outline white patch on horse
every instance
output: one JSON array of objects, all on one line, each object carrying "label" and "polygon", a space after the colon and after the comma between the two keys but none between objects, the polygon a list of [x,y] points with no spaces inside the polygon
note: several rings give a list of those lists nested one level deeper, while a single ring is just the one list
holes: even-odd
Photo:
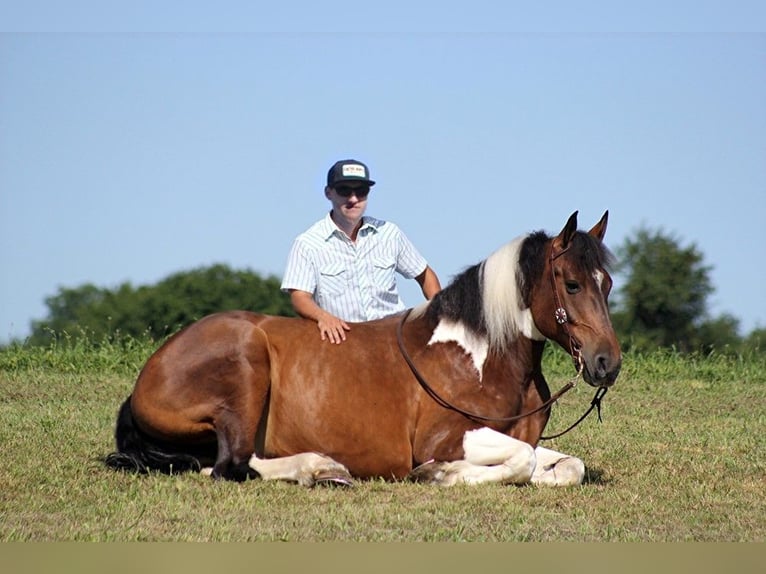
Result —
[{"label": "white patch on horse", "polygon": [[466,432],[463,440],[464,460],[439,462],[431,461],[416,468],[413,472],[420,480],[447,486],[461,483],[468,484],[493,483],[508,484],[523,484],[529,482],[533,474],[536,464],[535,450],[528,444],[488,428],[484,427],[473,431]]},{"label": "white patch on horse", "polygon": [[535,324],[530,309],[526,308],[521,311],[520,315],[521,315],[519,323],[520,325],[520,332],[527,338],[540,341],[547,339],[538,329]]},{"label": "white patch on horse", "polygon": [[473,464],[483,466],[501,464],[513,458],[522,456],[531,457],[533,449],[529,444],[487,427],[482,427],[478,429],[466,432],[463,438],[464,460]]},{"label": "white patch on horse", "polygon": [[352,486],[352,478],[346,467],[328,456],[312,452],[307,452],[284,457],[269,459],[260,458],[253,454],[249,461],[249,467],[258,472],[262,480],[281,480],[298,483],[303,486],[313,486],[319,482],[327,482]]},{"label": "white patch on horse", "polygon": [[581,460],[543,447],[534,448],[529,444],[486,427],[465,432],[463,439],[464,458],[461,460],[440,462],[432,460],[414,469],[412,474],[419,480],[426,482],[448,486],[461,483],[474,484],[492,482],[506,484],[522,484],[530,482],[537,485],[556,486],[573,486],[582,484],[585,474],[585,466]]},{"label": "white patch on horse", "polygon": [[602,285],[604,278],[604,273],[600,270],[595,270],[593,274],[593,276],[600,291],[602,289]]},{"label": "white patch on horse", "polygon": [[482,378],[483,368],[488,352],[489,345],[486,337],[480,336],[469,329],[461,322],[455,322],[442,319],[433,331],[432,336],[428,343],[430,345],[438,343],[455,342],[469,355],[476,370],[480,381]]},{"label": "white patch on horse", "polygon": [[573,486],[582,484],[585,476],[585,465],[581,459],[539,446],[535,448],[536,466],[531,480],[532,484],[556,486]]}]

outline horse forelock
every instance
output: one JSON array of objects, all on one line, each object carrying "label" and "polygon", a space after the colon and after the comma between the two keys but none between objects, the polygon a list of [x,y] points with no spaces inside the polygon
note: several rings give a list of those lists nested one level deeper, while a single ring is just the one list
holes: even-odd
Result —
[{"label": "horse forelock", "polygon": [[585,232],[577,232],[573,239],[572,248],[578,255],[581,264],[587,272],[591,273],[597,271],[609,271],[613,265],[615,260],[613,255],[603,243]]}]

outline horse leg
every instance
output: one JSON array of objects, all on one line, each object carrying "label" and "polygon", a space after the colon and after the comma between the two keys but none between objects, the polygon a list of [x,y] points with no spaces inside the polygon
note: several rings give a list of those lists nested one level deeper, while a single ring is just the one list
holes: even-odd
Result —
[{"label": "horse leg", "polygon": [[252,444],[243,445],[241,442],[239,447],[232,447],[232,444],[236,444],[236,441],[231,439],[226,431],[219,431],[217,434],[217,455],[215,463],[213,467],[205,467],[200,470],[201,474],[217,479],[225,479],[241,482],[246,480],[259,478],[258,472],[249,465],[249,460],[253,452],[253,448]]},{"label": "horse leg", "polygon": [[267,400],[270,383],[270,360],[266,335],[261,329],[254,329],[248,342],[246,360],[239,364],[229,378],[238,382],[236,386],[237,393],[227,396],[228,404],[217,412],[214,421],[218,449],[216,461],[210,473],[214,478],[222,478],[239,481],[258,477],[258,471],[248,464],[256,449],[256,437],[259,423],[267,406]]},{"label": "horse leg", "polygon": [[553,450],[538,446],[535,450],[537,462],[531,481],[535,484],[558,486],[572,486],[582,484],[585,474],[585,467],[583,461],[575,457],[566,455]]},{"label": "horse leg", "polygon": [[217,442],[218,448],[216,461],[210,474],[214,478],[220,478],[237,481],[242,481],[258,477],[257,472],[249,466],[249,460],[254,450],[254,431],[251,433],[243,432],[234,424],[223,424],[219,422],[220,428],[217,429]]},{"label": "horse leg", "polygon": [[464,483],[474,484],[492,482],[506,484],[525,484],[531,479],[536,463],[535,451],[529,444],[483,426],[479,429],[465,433],[463,439],[464,458],[458,461],[442,462],[432,461],[419,466],[410,473],[409,478],[416,481],[445,485]]},{"label": "horse leg", "polygon": [[353,480],[346,467],[327,456],[316,453],[303,453],[279,458],[267,459],[259,458],[254,455],[250,458],[249,467],[256,472],[265,480],[283,480],[297,483],[301,485],[310,487],[316,484],[336,484],[346,486],[353,486]]},{"label": "horse leg", "polygon": [[205,467],[200,470],[201,474],[217,479],[226,479],[241,482],[246,480],[259,478],[258,472],[248,464],[254,449],[253,441],[245,441],[233,438],[227,429],[218,429],[217,434],[217,456],[213,467]]}]

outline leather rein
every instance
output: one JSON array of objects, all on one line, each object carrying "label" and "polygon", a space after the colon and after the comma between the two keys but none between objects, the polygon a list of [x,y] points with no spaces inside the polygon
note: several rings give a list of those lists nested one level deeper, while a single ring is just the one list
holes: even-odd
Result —
[{"label": "leather rein", "polygon": [[[554,276],[553,261],[567,251],[568,247],[555,254],[552,247],[549,259],[551,272],[550,276],[556,307],[554,314],[556,322],[562,326],[570,341],[570,352],[577,370],[576,375],[566,383],[563,387],[540,406],[532,410],[522,414],[509,417],[489,417],[470,412],[454,405],[437,393],[421,374],[404,346],[402,328],[413,309],[408,309],[403,315],[397,326],[397,341],[401,354],[418,382],[425,392],[438,404],[444,408],[458,413],[476,422],[510,422],[519,420],[548,409],[566,393],[574,387],[584,368],[584,364],[580,351],[580,345],[572,335],[568,327],[569,321],[567,313],[561,302]],[[548,440],[560,437],[578,426],[595,408],[598,413],[598,419],[601,423],[601,401],[608,389],[607,387],[598,387],[590,406],[584,414],[564,431],[551,435],[541,436],[539,440]]]}]

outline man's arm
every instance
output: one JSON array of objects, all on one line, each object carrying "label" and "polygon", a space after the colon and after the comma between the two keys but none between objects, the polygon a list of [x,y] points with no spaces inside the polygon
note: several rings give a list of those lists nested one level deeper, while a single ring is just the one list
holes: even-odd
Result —
[{"label": "man's arm", "polygon": [[424,295],[428,300],[432,299],[441,289],[440,282],[435,272],[427,265],[426,269],[419,275],[415,279],[419,284]]},{"label": "man's arm", "polygon": [[346,336],[345,331],[349,331],[350,327],[346,322],[319,307],[315,301],[311,293],[304,291],[292,289],[290,293],[291,302],[295,311],[301,316],[315,321],[320,331],[322,341],[328,339],[333,343],[340,343],[346,340]]}]

